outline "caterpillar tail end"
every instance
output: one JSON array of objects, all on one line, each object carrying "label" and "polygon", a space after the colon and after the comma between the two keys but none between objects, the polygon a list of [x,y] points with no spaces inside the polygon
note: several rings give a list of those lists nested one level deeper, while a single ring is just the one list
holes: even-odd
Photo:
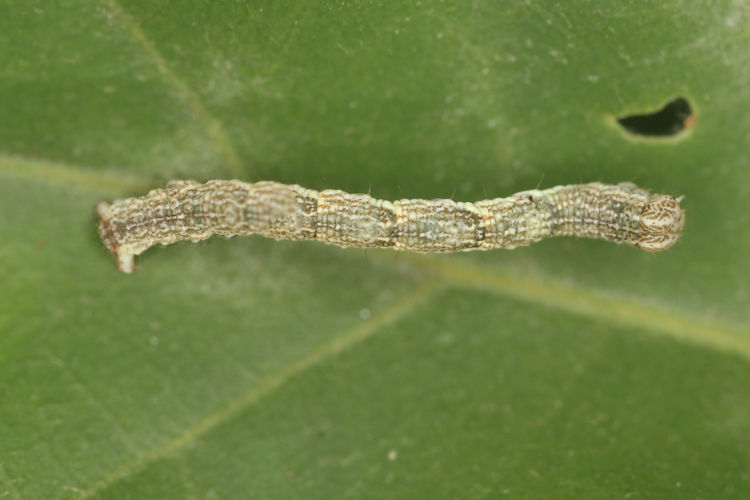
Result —
[{"label": "caterpillar tail end", "polygon": [[649,252],[660,252],[668,249],[678,240],[685,223],[685,212],[680,203],[681,198],[677,199],[668,195],[653,195],[644,205],[640,214],[640,234],[636,243],[637,247]]},{"label": "caterpillar tail end", "polygon": [[99,230],[99,234],[104,244],[115,257],[118,269],[122,272],[128,274],[133,273],[135,269],[134,260],[134,254],[123,251],[111,228],[109,218],[109,213],[110,204],[106,202],[102,202],[97,207],[97,213],[100,217]]}]

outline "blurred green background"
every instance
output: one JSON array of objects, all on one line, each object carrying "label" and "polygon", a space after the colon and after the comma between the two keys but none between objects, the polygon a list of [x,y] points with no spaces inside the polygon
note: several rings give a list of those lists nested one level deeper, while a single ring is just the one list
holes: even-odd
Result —
[{"label": "blurred green background", "polygon": [[[330,1],[0,0],[0,498],[574,498],[744,498],[750,496],[750,84],[750,1],[532,1]],[[658,256],[599,241],[558,238],[511,251],[430,256],[330,247],[317,242],[275,242],[256,237],[211,240],[148,250],[136,275],[121,275],[96,235],[96,203],[142,193],[173,178],[272,180],[318,189],[337,188],[388,199],[449,197],[470,201],[559,184],[632,181],[653,191],[686,196],[687,230],[674,248]],[[696,121],[679,135],[655,139],[637,137],[618,126],[615,117],[656,111],[678,96],[689,100]]]}]

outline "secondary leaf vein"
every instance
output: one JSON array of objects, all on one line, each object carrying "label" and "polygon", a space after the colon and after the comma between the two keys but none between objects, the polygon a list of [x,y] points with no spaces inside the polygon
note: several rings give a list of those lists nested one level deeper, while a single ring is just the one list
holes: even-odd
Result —
[{"label": "secondary leaf vein", "polygon": [[101,0],[102,5],[116,18],[120,21],[126,30],[143,49],[149,59],[167,83],[175,89],[177,98],[185,104],[191,113],[204,123],[218,155],[229,170],[230,174],[236,177],[241,177],[244,172],[243,166],[220,120],[210,113],[202,102],[198,94],[182,79],[171,69],[167,62],[157,49],[153,42],[146,36],[133,16],[120,7],[116,0]]},{"label": "secondary leaf vein", "polygon": [[15,485],[13,480],[8,476],[5,470],[4,466],[2,462],[0,462],[0,478],[3,478],[9,489],[4,491],[5,492],[0,492],[0,497],[8,495],[13,495],[13,498],[19,500],[24,498],[17,486]]},{"label": "secondary leaf vein", "polygon": [[396,321],[420,305],[442,288],[442,281],[429,281],[396,299],[393,304],[380,313],[346,331],[314,349],[298,360],[283,367],[225,405],[202,419],[172,439],[143,454],[134,461],[124,464],[82,492],[79,498],[91,498],[121,480],[144,470],[152,463],[164,457],[184,449],[197,439],[275,391],[292,378],[336,355],[364,341],[385,326]]}]

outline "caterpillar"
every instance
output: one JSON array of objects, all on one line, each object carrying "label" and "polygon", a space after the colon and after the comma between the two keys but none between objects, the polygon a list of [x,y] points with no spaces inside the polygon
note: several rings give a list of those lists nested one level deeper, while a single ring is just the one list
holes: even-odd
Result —
[{"label": "caterpillar", "polygon": [[547,237],[569,235],[586,238],[596,238],[629,245],[651,252],[665,251],[676,242],[684,226],[685,214],[677,197],[651,193],[631,183],[612,185],[597,183],[559,186],[543,190],[523,191],[508,197],[474,202],[456,202],[450,199],[404,199],[392,202],[373,198],[366,194],[352,194],[338,190],[316,191],[299,186],[267,181],[248,183],[235,180],[212,180],[202,184],[194,181],[171,181],[164,189],[154,189],[144,196],[98,204],[99,233],[104,244],[115,256],[119,270],[127,274],[134,271],[134,256],[157,244],[166,245],[183,240],[200,241],[216,234],[227,236],[257,234],[277,239],[299,240],[313,239],[344,247],[384,247],[421,252],[445,252],[516,247],[527,245]]}]

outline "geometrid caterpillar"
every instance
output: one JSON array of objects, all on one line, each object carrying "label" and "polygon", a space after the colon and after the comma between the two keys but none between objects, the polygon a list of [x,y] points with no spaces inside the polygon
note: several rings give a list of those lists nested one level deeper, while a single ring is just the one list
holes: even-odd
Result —
[{"label": "geometrid caterpillar", "polygon": [[278,239],[314,239],[345,247],[384,247],[421,252],[444,252],[515,247],[529,244],[546,237],[568,235],[606,240],[626,244],[652,252],[664,251],[675,243],[684,225],[685,216],[678,199],[668,195],[652,194],[630,183],[611,185],[596,183],[564,186],[521,192],[508,197],[471,203],[440,199],[435,200],[405,199],[392,202],[373,198],[365,194],[351,194],[338,190],[315,191],[298,186],[271,182],[246,183],[235,180],[213,180],[202,184],[192,181],[172,181],[163,189],[152,190],[145,196],[99,204],[97,211],[101,219],[99,233],[105,245],[115,255],[120,272],[131,273],[135,270],[133,258],[155,244],[167,245],[182,240],[200,241],[216,234],[227,236],[257,234]]}]

